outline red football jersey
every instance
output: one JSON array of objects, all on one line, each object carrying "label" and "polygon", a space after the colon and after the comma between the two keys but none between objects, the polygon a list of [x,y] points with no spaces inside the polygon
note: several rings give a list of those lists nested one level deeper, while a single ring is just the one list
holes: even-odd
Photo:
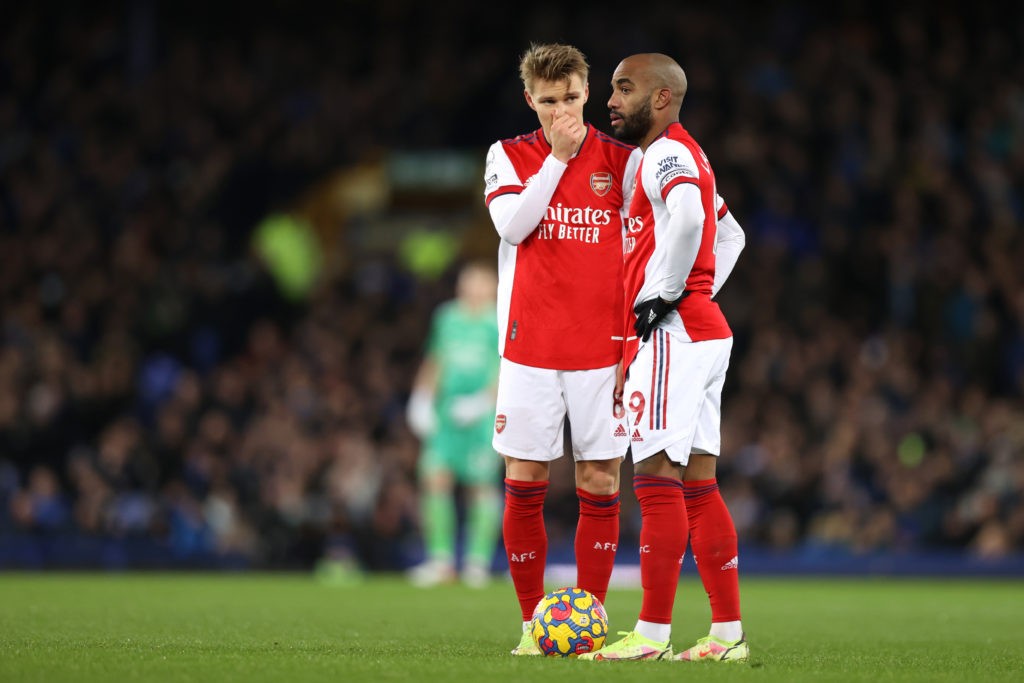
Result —
[{"label": "red football jersey", "polygon": [[[622,348],[624,175],[639,162],[639,149],[616,140],[587,124],[586,136],[577,154],[570,160],[550,200],[543,219],[531,233],[517,245],[502,240],[499,250],[499,322],[502,357],[519,364],[568,371],[612,366],[621,360]],[[552,150],[541,130],[493,143],[489,151],[485,187],[485,201],[488,207],[497,196],[522,193]]]},{"label": "red football jersey", "polygon": [[674,123],[647,148],[640,166],[628,213],[625,249],[625,302],[627,327],[625,360],[627,367],[636,354],[638,342],[633,331],[635,304],[659,296],[658,283],[670,269],[680,267],[666,260],[668,241],[683,238],[670,230],[670,216],[665,202],[672,190],[682,184],[692,184],[698,187],[703,219],[696,259],[685,279],[686,296],[677,307],[678,315],[669,314],[662,326],[691,342],[731,337],[732,332],[719,306],[711,297],[716,265],[717,193],[714,174],[705,154],[698,144],[679,123]]}]

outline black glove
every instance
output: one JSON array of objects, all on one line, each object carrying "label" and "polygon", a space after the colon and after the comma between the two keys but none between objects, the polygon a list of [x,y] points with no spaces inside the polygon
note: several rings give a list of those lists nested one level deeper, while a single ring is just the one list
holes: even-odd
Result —
[{"label": "black glove", "polygon": [[668,302],[659,297],[654,298],[641,302],[634,307],[634,312],[637,316],[634,328],[639,339],[645,342],[649,340],[651,333],[670,312],[676,309],[680,301],[690,293],[684,290],[683,295],[674,301]]}]

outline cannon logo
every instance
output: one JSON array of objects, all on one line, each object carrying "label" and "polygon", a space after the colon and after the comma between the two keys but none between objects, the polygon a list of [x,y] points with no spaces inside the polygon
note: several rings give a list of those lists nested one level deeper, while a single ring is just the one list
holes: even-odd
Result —
[{"label": "cannon logo", "polygon": [[590,187],[596,195],[602,197],[606,195],[612,186],[612,175],[608,172],[599,172],[591,174],[590,179]]},{"label": "cannon logo", "polygon": [[502,414],[496,415],[495,424],[495,431],[499,434],[503,432],[507,422],[506,415]]}]

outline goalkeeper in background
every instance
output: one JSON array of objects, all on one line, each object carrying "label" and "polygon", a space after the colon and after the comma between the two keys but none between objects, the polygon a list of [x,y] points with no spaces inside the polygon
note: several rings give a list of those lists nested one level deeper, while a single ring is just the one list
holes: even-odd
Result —
[{"label": "goalkeeper in background", "polygon": [[423,360],[415,378],[407,410],[407,423],[423,444],[418,470],[420,486],[422,521],[427,559],[409,572],[410,581],[423,587],[453,582],[457,579],[456,544],[459,526],[456,501],[456,484],[464,485],[466,506],[462,579],[468,586],[481,587],[487,583],[500,529],[502,465],[491,444],[495,414],[495,390],[499,365],[496,301],[497,275],[493,266],[479,261],[462,266],[457,281],[455,298],[438,306],[433,315]]}]

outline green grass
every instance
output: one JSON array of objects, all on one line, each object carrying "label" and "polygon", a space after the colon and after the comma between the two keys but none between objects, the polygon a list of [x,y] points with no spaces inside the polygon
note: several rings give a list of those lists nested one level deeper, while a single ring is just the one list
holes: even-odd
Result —
[{"label": "green grass", "polygon": [[[305,575],[231,574],[0,574],[0,682],[30,681],[283,681],[301,683],[307,681],[540,682],[559,677],[579,683],[700,680],[705,681],[1018,681],[1024,679],[1021,618],[1024,613],[1024,583],[1004,580],[776,579],[748,577],[743,582],[744,623],[752,650],[750,665],[686,664],[669,662],[602,664],[568,660],[510,657],[507,652],[517,641],[518,613],[511,584],[502,581],[480,592],[454,587],[417,591],[396,577],[375,577],[355,586],[329,586]],[[705,598],[694,577],[684,577],[677,599],[673,640],[678,650],[706,633],[709,614]],[[632,628],[640,602],[639,590],[613,589],[606,600],[613,631]]]}]

